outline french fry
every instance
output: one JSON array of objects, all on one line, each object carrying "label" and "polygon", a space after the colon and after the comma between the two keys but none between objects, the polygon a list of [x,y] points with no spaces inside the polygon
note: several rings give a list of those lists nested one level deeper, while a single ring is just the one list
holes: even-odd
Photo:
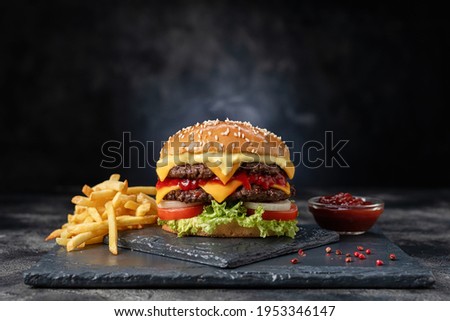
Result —
[{"label": "french fry", "polygon": [[[87,244],[85,245],[94,244],[103,243],[104,236],[107,234],[106,230],[104,235],[100,235],[92,238],[81,244]],[[65,238],[56,238],[56,243],[59,245],[63,246],[67,246],[69,239]],[[76,248],[80,248],[81,245],[80,245]]]},{"label": "french fry", "polygon": [[67,218],[68,223],[72,223],[74,218],[74,215],[73,214],[69,214],[68,213]]},{"label": "french fry", "polygon": [[120,205],[122,201],[121,198],[122,193],[121,192],[117,192],[112,200],[112,205],[114,208],[118,208]]},{"label": "french fry", "polygon": [[136,195],[126,195],[121,192],[117,192],[117,193],[113,199],[112,201],[113,205],[115,208],[119,208],[128,201],[136,201]]},{"label": "french fry", "polygon": [[143,193],[139,193],[137,197],[137,201],[143,203],[151,203],[150,214],[157,214],[157,205],[155,199]]},{"label": "french fry", "polygon": [[94,222],[94,220],[91,216],[87,216],[83,221],[83,223],[89,223]]},{"label": "french fry", "polygon": [[86,211],[88,208],[87,206],[77,205],[75,205],[74,215],[75,214],[80,214]]},{"label": "french fry", "polygon": [[99,213],[104,213],[106,209],[105,208],[102,204],[101,206],[97,206],[95,207]]},{"label": "french fry", "polygon": [[130,195],[125,195],[123,193],[120,197],[120,198],[124,204],[127,201],[131,200],[132,201],[136,201],[137,195],[132,194]]},{"label": "french fry", "polygon": [[67,222],[63,224],[61,228],[53,230],[44,240],[55,239],[56,243],[62,246],[65,246],[67,251],[71,251],[85,247],[86,245],[102,243],[105,235],[109,235],[109,249],[112,254],[116,255],[118,252],[117,244],[118,238],[118,231],[133,229],[140,229],[150,224],[155,224],[157,220],[157,208],[155,200],[148,195],[153,195],[157,192],[154,186],[138,186],[130,187],[127,180],[120,181],[120,174],[112,174],[109,179],[91,187],[85,184],[82,189],[83,195],[74,196],[71,201],[75,204],[73,213],[67,214]]},{"label": "french fry", "polygon": [[67,244],[69,240],[70,239],[64,238],[56,238],[56,243],[59,245],[63,246],[67,246]]},{"label": "french fry", "polygon": [[101,229],[101,230],[85,232],[77,235],[71,238],[67,243],[67,251],[70,251],[69,252],[73,250],[83,243],[84,243],[90,239],[91,239],[100,235],[104,235],[108,234],[106,229]]},{"label": "french fry", "polygon": [[75,214],[72,219],[72,222],[75,223],[83,223],[85,219],[89,216],[89,213],[86,211],[80,214]]},{"label": "french fry", "polygon": [[117,192],[111,189],[104,189],[106,190],[96,191],[92,192],[89,197],[89,200],[93,201],[106,200],[111,200],[114,196],[116,193]]},{"label": "french fry", "polygon": [[123,226],[136,225],[140,224],[145,225],[152,224],[156,223],[157,217],[156,215],[152,215],[148,216],[144,216],[140,217],[134,216],[123,216],[117,217],[117,225],[123,227]]},{"label": "french fry", "polygon": [[136,210],[136,216],[143,216],[148,212],[149,212],[151,207],[151,203],[144,203],[140,205],[139,206]]},{"label": "french fry", "polygon": [[91,187],[85,184],[82,189],[82,193],[86,195],[85,196],[89,197],[92,192],[93,191]]},{"label": "french fry", "polygon": [[111,175],[109,180],[112,181],[119,181],[120,179],[120,174],[113,174]]},{"label": "french fry", "polygon": [[62,231],[60,237],[61,238],[67,238],[65,239],[69,238],[69,231],[68,233],[67,229],[66,229]]},{"label": "french fry", "polygon": [[98,211],[95,207],[91,207],[87,209],[90,216],[91,217],[93,218],[95,222],[102,222],[103,220]]},{"label": "french fry", "polygon": [[45,239],[45,241],[47,241],[53,239],[54,239],[60,236],[62,231],[64,230],[62,229],[57,229],[55,230],[48,235]]},{"label": "french fry", "polygon": [[118,217],[124,215],[135,215],[135,211],[130,209],[128,209],[124,207],[120,206],[120,207],[115,209],[116,215]]},{"label": "french fry", "polygon": [[94,237],[90,239],[85,242],[87,244],[85,245],[94,244],[103,243],[104,236],[106,235],[105,233],[105,235],[101,235],[96,237]]},{"label": "french fry", "polygon": [[90,231],[93,231],[101,229],[106,229],[108,225],[107,221],[101,221],[103,222],[98,222],[86,223],[78,224],[67,227],[66,231],[69,233],[74,234],[78,234]]},{"label": "french fry", "polygon": [[140,204],[134,201],[130,200],[128,201],[122,206],[125,206],[123,207],[127,209],[136,210],[139,206]]},{"label": "french fry", "polygon": [[118,181],[114,181],[108,180],[94,186],[93,189],[94,191],[98,191],[107,189],[111,189],[117,191],[122,191],[124,188],[124,182]]},{"label": "french fry", "polygon": [[131,187],[128,187],[127,192],[129,194],[137,194],[141,193],[149,195],[156,195],[156,187],[152,186],[135,186]]},{"label": "french fry", "polygon": [[129,181],[125,180],[123,185],[120,191],[120,192],[124,193],[128,193],[128,182]]},{"label": "french fry", "polygon": [[108,217],[108,227],[109,245],[109,249],[112,254],[116,255],[118,254],[117,247],[118,234],[117,231],[117,225],[115,211],[112,202],[108,202],[107,204],[106,202],[106,210]]},{"label": "french fry", "polygon": [[86,197],[80,196],[76,196],[72,198],[72,203],[78,205],[95,207],[96,203],[88,198]]},{"label": "french fry", "polygon": [[137,202],[141,203],[152,202],[154,201],[156,206],[156,201],[151,197],[143,193],[139,193],[136,198]]}]

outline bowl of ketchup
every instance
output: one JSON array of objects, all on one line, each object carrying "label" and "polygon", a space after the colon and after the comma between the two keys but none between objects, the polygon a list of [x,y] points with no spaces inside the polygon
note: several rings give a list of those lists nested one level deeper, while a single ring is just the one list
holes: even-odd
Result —
[{"label": "bowl of ketchup", "polygon": [[320,196],[314,197],[308,200],[308,207],[318,225],[323,228],[335,231],[341,234],[358,235],[364,233],[372,227],[384,210],[384,203],[382,200],[370,197],[366,197],[354,196],[349,193],[339,193],[335,195]]}]

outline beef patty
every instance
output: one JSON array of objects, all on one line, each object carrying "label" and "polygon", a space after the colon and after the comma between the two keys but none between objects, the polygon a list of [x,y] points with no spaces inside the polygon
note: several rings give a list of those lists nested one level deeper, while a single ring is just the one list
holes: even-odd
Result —
[{"label": "beef patty", "polygon": [[208,179],[214,177],[215,175],[206,165],[202,164],[195,164],[191,165],[187,164],[185,165],[181,165],[173,167],[169,172],[167,177],[171,178],[188,179]]},{"label": "beef patty", "polygon": [[[176,166],[172,168],[169,172],[167,177],[171,178],[188,179],[208,179],[213,177],[216,175],[204,164],[200,163],[198,164],[188,165],[190,164]],[[242,163],[239,169],[247,171],[250,174],[276,175],[280,173],[284,175],[284,171],[280,167],[275,164],[268,165],[263,163],[251,162],[253,163]]]},{"label": "beef patty", "polygon": [[[263,202],[278,201],[287,199],[291,196],[295,196],[295,190],[292,186],[290,196],[278,189],[269,188],[265,189],[258,185],[252,184],[250,189],[246,189],[241,186],[226,199],[226,201],[234,202],[239,201],[250,201]],[[205,164],[200,163],[191,165],[187,164],[174,167],[169,171],[168,176],[170,178],[188,179],[192,180],[199,179],[209,179],[216,176]],[[172,191],[165,195],[164,200],[175,200],[187,203],[191,203],[200,202],[205,203],[210,202],[213,198],[201,188],[190,190],[178,190]],[[280,167],[275,164],[269,165],[262,163],[252,162],[254,163],[242,163],[239,170],[243,170],[250,174],[258,174],[274,176],[279,174],[286,175],[284,171]]]},{"label": "beef patty", "polygon": [[[265,202],[271,202],[284,200],[295,195],[295,188],[291,185],[291,194],[289,195],[278,189],[270,188],[266,190],[258,185],[251,185],[251,189],[248,190],[243,187],[239,188],[229,196],[225,201],[233,202],[242,201]],[[201,188],[196,189],[183,191],[184,190],[175,190],[168,193],[164,198],[164,200],[175,200],[187,203],[191,203],[200,202],[205,203],[209,202],[213,199],[211,195],[207,193]]]}]

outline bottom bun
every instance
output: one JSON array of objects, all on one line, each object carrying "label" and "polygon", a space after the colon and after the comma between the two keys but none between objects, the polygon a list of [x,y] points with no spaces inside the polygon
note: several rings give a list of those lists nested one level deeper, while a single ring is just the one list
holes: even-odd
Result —
[{"label": "bottom bun", "polygon": [[[260,237],[260,230],[256,227],[249,228],[240,226],[237,222],[234,221],[226,224],[218,225],[214,232],[209,234],[200,230],[197,233],[189,234],[193,236],[216,237]],[[162,229],[168,232],[178,234],[177,232],[171,229],[168,225],[164,224],[162,227]],[[274,236],[275,234],[269,232],[268,236]]]}]

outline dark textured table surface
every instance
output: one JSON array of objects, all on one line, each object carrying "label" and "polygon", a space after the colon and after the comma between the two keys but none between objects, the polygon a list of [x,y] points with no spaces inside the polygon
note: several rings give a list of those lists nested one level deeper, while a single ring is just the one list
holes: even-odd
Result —
[{"label": "dark textured table surface", "polygon": [[[437,283],[430,289],[282,289],[275,290],[263,289],[36,289],[23,284],[23,273],[33,265],[54,246],[53,242],[43,242],[43,238],[53,229],[64,223],[66,214],[71,211],[70,195],[0,195],[0,300],[189,300],[193,299],[202,300],[450,300],[450,190],[376,189],[358,189],[350,192],[379,197],[386,201],[386,209],[379,221],[379,226],[391,240],[433,272]],[[302,192],[298,201],[301,212],[301,220],[306,223],[312,223],[313,219],[306,209],[306,199],[313,195],[323,194],[323,191],[310,189]]]}]

